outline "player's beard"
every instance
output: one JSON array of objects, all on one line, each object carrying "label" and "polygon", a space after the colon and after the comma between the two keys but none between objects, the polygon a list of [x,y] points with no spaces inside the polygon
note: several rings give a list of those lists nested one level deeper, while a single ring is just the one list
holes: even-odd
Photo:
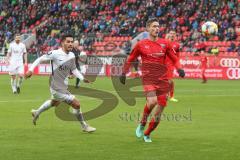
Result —
[{"label": "player's beard", "polygon": [[69,47],[67,48],[68,52],[72,51],[73,47]]},{"label": "player's beard", "polygon": [[152,34],[152,37],[155,39],[157,39],[159,32],[155,32],[157,33]]},{"label": "player's beard", "polygon": [[156,39],[158,37],[159,33],[159,31],[153,31],[155,32],[151,35]]},{"label": "player's beard", "polygon": [[69,52],[72,51],[73,47],[74,46],[70,46],[66,45],[64,47],[68,53]]}]

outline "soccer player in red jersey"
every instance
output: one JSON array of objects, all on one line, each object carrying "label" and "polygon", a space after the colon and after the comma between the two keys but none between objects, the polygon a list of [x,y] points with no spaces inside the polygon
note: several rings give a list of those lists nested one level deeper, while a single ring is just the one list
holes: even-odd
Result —
[{"label": "soccer player in red jersey", "polygon": [[[174,63],[180,76],[182,77],[186,76],[184,70],[180,69],[180,66],[174,50],[170,44],[168,40],[158,38],[159,30],[160,25],[157,19],[154,18],[147,21],[147,25],[146,26],[149,33],[149,38],[139,41],[133,49],[124,66],[122,76],[120,76],[120,82],[125,85],[126,74],[129,70],[131,64],[139,55],[142,60],[142,81],[144,90],[146,97],[147,102],[144,108],[143,115],[141,121],[136,130],[136,135],[139,139],[143,136],[144,142],[152,142],[150,136],[151,132],[157,127],[160,121],[161,115],[167,103],[167,95],[170,90],[170,85],[167,74],[168,69],[166,63],[166,57],[169,56]],[[147,129],[144,131],[147,120],[149,116],[153,109],[154,109],[153,117],[152,118]]]},{"label": "soccer player in red jersey", "polygon": [[201,57],[201,69],[202,81],[203,79],[202,83],[207,83],[207,78],[205,73],[208,65],[208,59],[206,55],[204,53]]},{"label": "soccer player in red jersey", "polygon": [[[167,56],[167,60],[166,60],[168,67],[168,77],[171,81],[171,86],[169,96],[170,99],[169,100],[174,102],[178,102],[178,100],[174,98],[174,87],[175,87],[173,79],[174,75],[174,69],[175,67],[172,61]],[[180,44],[177,42],[176,41],[177,36],[176,31],[172,30],[170,30],[170,32],[166,35],[166,39],[170,41],[173,49],[174,49],[177,57],[179,60],[179,52]]]}]

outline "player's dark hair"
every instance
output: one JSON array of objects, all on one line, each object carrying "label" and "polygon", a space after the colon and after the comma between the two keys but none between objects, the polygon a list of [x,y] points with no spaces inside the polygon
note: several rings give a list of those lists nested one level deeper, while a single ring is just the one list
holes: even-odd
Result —
[{"label": "player's dark hair", "polygon": [[62,34],[61,38],[61,42],[65,40],[67,39],[65,38],[70,38],[68,37],[73,38],[74,38],[73,34],[69,33],[64,33],[66,34]]},{"label": "player's dark hair", "polygon": [[21,36],[18,32],[16,35],[15,33],[15,37],[20,36]]},{"label": "player's dark hair", "polygon": [[157,18],[152,18],[148,19],[148,21],[146,23],[146,27],[148,27],[154,22],[159,22]]},{"label": "player's dark hair", "polygon": [[177,33],[176,29],[170,29],[169,32],[173,32]]}]

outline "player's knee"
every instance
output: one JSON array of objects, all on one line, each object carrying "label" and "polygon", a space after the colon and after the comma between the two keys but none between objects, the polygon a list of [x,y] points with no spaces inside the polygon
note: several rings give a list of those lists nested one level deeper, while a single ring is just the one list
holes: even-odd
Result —
[{"label": "player's knee", "polygon": [[80,109],[80,105],[78,104],[72,104],[72,107],[75,109]]},{"label": "player's knee", "polygon": [[56,106],[57,107],[60,103],[61,102],[52,100],[51,102],[51,106]]},{"label": "player's knee", "polygon": [[15,77],[17,76],[13,75],[10,77],[15,80],[17,78]]},{"label": "player's knee", "polygon": [[75,109],[80,109],[80,102],[76,100],[73,100],[72,104],[70,105]]},{"label": "player's knee", "polygon": [[147,101],[147,105],[151,108],[155,106],[157,103],[157,99],[152,99]]}]

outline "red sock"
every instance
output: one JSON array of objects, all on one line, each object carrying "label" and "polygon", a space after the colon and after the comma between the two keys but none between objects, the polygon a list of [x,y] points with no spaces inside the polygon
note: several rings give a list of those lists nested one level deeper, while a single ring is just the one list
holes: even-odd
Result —
[{"label": "red sock", "polygon": [[170,98],[174,97],[174,81],[173,83],[172,81],[171,85],[170,89],[171,87],[170,94]]},{"label": "red sock", "polygon": [[150,133],[156,129],[160,121],[155,121],[155,118],[152,118],[147,129],[144,133],[144,135],[150,136],[148,135],[152,134]]},{"label": "red sock", "polygon": [[147,103],[144,108],[144,109],[141,121],[140,122],[142,126],[145,126],[147,122],[148,117],[151,112],[152,111],[148,108]]},{"label": "red sock", "polygon": [[207,81],[207,79],[205,75],[205,69],[203,69],[202,72],[202,77],[203,81]]},{"label": "red sock", "polygon": [[207,79],[205,75],[205,73],[202,74],[203,81],[207,81]]}]

